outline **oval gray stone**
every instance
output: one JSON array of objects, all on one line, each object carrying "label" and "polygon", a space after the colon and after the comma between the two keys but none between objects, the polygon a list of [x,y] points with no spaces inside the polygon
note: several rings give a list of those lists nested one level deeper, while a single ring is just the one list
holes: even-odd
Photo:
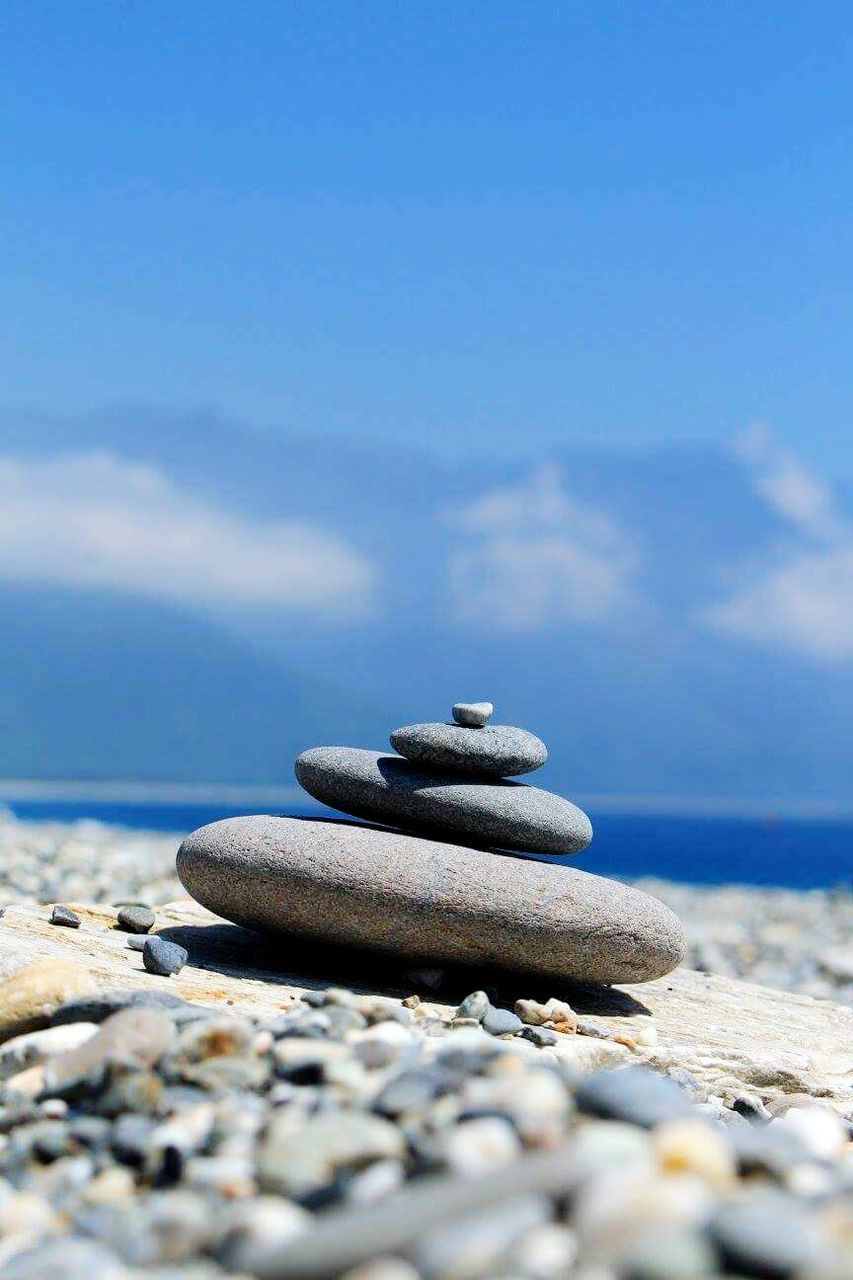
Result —
[{"label": "oval gray stone", "polygon": [[295,776],[304,789],[321,802],[355,816],[446,835],[463,837],[484,845],[531,852],[570,854],[588,847],[593,835],[588,815],[568,801],[545,790],[509,781],[480,782],[464,781],[445,772],[427,769],[397,757],[351,747],[319,747],[304,752],[295,760]]},{"label": "oval gray stone", "polygon": [[490,720],[494,712],[494,705],[489,702],[484,701],[475,703],[455,703],[452,708],[452,715],[455,722],[461,726],[472,728],[481,728]]},{"label": "oval gray stone", "polygon": [[355,824],[264,816],[230,818],[199,829],[184,840],[177,854],[177,873],[188,892],[205,907],[239,925],[373,950],[435,964],[476,964],[535,973],[555,979],[600,983],[645,981],[666,974],[682,960],[685,943],[679,919],[658,900],[632,887],[565,866],[494,854],[487,851]]},{"label": "oval gray stone", "polygon": [[411,761],[437,768],[494,778],[498,778],[528,773],[544,765],[549,755],[545,744],[530,732],[513,726],[489,725],[477,729],[465,728],[457,724],[441,723],[420,723],[396,729],[390,736],[391,746],[402,756]]}]

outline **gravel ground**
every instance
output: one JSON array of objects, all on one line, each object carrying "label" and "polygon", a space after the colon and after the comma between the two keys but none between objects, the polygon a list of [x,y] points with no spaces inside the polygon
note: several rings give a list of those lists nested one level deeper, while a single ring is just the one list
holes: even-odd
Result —
[{"label": "gravel ground", "polygon": [[[684,1280],[741,1276],[799,1280],[848,1280],[853,1273],[853,1145],[850,1125],[818,1102],[798,1095],[748,1116],[707,1094],[682,1068],[662,1076],[637,1066],[582,1077],[548,1046],[580,1029],[569,1006],[520,1001],[514,1010],[494,1009],[485,993],[471,993],[450,1023],[416,995],[403,1002],[330,989],[294,1001],[272,1020],[250,1020],[186,1004],[169,992],[169,979],[152,977],[134,993],[95,994],[77,964],[52,962],[20,970],[0,986],[0,1280],[209,1280],[224,1276],[345,1276],[347,1280]],[[843,945],[845,904],[831,894],[788,894],[652,884],[686,919],[699,962],[710,968],[843,992],[845,983],[817,955]],[[1,822],[4,899],[163,903],[179,894],[171,869],[176,838],[79,823],[71,826]],[[20,1035],[23,1018],[35,1008],[40,1029]]]}]

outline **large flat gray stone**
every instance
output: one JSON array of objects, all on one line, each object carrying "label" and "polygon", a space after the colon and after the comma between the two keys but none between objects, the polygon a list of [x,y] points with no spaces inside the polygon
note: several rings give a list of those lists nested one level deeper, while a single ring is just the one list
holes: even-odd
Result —
[{"label": "large flat gray stone", "polygon": [[498,855],[481,850],[354,824],[263,816],[232,818],[201,828],[185,839],[177,855],[177,871],[186,889],[200,904],[238,924],[439,963],[487,965],[592,983],[644,981],[666,974],[682,960],[685,938],[678,918],[656,899],[626,885],[564,866]]},{"label": "large flat gray stone", "polygon": [[545,744],[531,732],[513,726],[487,725],[480,727],[463,727],[457,724],[435,722],[410,725],[394,730],[389,741],[396,752],[410,761],[441,769],[461,772],[496,779],[533,772],[546,762],[548,754]]},{"label": "large flat gray stone", "polygon": [[462,837],[481,844],[515,850],[568,855],[586,848],[592,839],[592,826],[586,814],[570,802],[545,790],[510,781],[473,782],[390,755],[349,747],[317,747],[302,753],[295,762],[296,779],[310,794],[323,803],[352,815],[450,837]]}]

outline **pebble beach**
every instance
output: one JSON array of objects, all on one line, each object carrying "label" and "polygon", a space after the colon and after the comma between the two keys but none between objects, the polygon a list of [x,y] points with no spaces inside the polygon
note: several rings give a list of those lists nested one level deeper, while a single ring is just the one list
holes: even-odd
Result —
[{"label": "pebble beach", "polygon": [[[347,1280],[478,1280],[485,1277],[594,1280],[682,1280],[744,1276],[844,1280],[853,1273],[853,1128],[839,1111],[800,1094],[773,1102],[719,1097],[676,1066],[663,1075],[638,1066],[579,1073],[559,1047],[594,1033],[560,1000],[501,1007],[491,992],[473,991],[447,1016],[431,1003],[428,974],[404,1000],[365,996],[340,987],[307,993],[267,1019],[196,1006],[170,993],[170,979],[153,969],[135,992],[99,992],[73,963],[53,962],[36,974],[5,964],[0,1006],[0,1279],[209,1280],[222,1276],[345,1276]],[[686,926],[691,967],[850,1004],[849,897],[839,892],[708,888],[646,880],[639,886],[671,905]],[[54,922],[63,935],[75,928],[73,904],[144,903],[151,911],[124,908],[116,928],[145,930],[162,905],[187,896],[173,870],[179,836],[125,829],[88,821],[67,824],[18,821],[7,812],[0,820],[1,903],[67,903]],[[35,985],[40,1021],[27,1031]],[[128,933],[128,946],[143,945],[146,934]]]}]

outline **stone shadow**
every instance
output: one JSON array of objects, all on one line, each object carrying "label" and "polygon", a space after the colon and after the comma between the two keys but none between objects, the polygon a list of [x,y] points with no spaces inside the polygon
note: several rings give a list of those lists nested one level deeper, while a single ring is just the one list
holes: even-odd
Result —
[{"label": "stone shadow", "polygon": [[510,1008],[518,997],[543,1000],[553,997],[567,1000],[579,1014],[626,1017],[651,1013],[643,1002],[621,988],[561,982],[535,974],[478,966],[440,966],[428,960],[406,960],[373,951],[280,934],[264,934],[225,922],[207,925],[175,925],[158,930],[159,935],[188,949],[190,967],[234,977],[261,980],[274,984],[291,984],[318,990],[341,985],[358,992],[400,997],[416,993],[425,999],[455,1004],[473,990],[485,989],[496,1004]]}]

